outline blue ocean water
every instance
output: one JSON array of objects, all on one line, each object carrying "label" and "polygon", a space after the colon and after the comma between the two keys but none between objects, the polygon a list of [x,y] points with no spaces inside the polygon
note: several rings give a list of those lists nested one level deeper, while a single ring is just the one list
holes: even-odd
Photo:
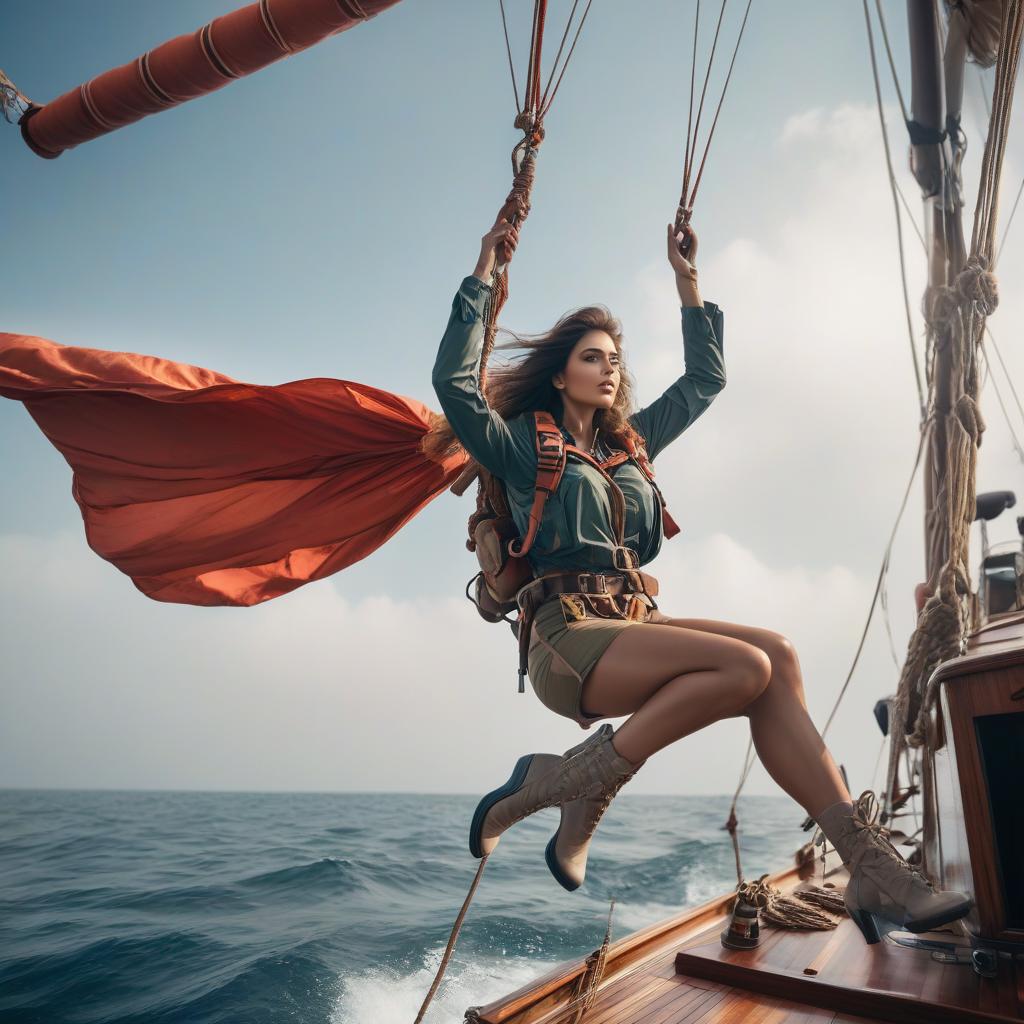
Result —
[{"label": "blue ocean water", "polygon": [[[186,1024],[270,1024],[411,1024],[428,988],[478,862],[468,853],[467,829],[477,797],[404,794],[321,794],[0,790],[0,1021],[4,1024]],[[559,820],[556,808],[539,812],[506,833],[488,865],[427,1022],[460,1022],[467,1006],[489,1002],[566,960],[588,954],[603,938],[610,898],[614,896],[613,937],[622,936],[708,899],[736,884],[733,854],[724,823],[729,797],[650,797],[623,792],[613,803],[594,840],[585,885],[572,894],[561,889],[546,869],[542,849]],[[739,807],[744,874],[749,878],[785,866],[806,835],[798,830],[803,813],[788,797],[741,797]]]}]

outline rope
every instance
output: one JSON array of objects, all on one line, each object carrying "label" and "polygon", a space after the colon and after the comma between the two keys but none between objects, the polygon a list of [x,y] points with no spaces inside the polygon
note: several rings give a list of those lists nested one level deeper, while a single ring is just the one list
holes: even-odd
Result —
[{"label": "rope", "polygon": [[911,492],[912,486],[922,459],[925,446],[926,432],[922,427],[919,436],[919,443],[913,467],[886,547],[875,590],[865,625],[849,671],[821,733],[822,739],[827,734],[851,680],[863,649],[868,631],[878,599],[882,583],[888,571],[894,541]]},{"label": "rope", "polygon": [[998,302],[995,278],[991,273],[1000,182],[1016,73],[1024,30],[1024,13],[1020,0],[1008,0],[1004,6],[988,136],[986,142],[968,260],[951,285],[931,287],[926,318],[936,345],[949,350],[949,381],[950,410],[943,421],[946,434],[946,472],[941,482],[942,506],[938,509],[932,542],[945,552],[932,595],[925,602],[910,642],[893,709],[886,800],[892,798],[900,758],[906,747],[928,747],[931,711],[937,695],[937,684],[931,680],[934,668],[943,660],[960,654],[972,614],[970,604],[971,586],[968,571],[970,528],[974,518],[977,452],[984,426],[978,407],[978,355],[988,318]]},{"label": "rope", "polygon": [[721,829],[729,831],[733,847],[738,885],[743,882],[743,877],[737,828],[738,820],[736,813],[736,808],[738,797],[753,765],[755,754],[751,735],[744,760],[744,765],[739,782],[731,803],[728,819]]},{"label": "rope", "polygon": [[[726,5],[729,0],[722,0],[710,54],[706,69],[692,135],[688,126],[687,143],[684,162],[683,182],[676,217],[676,231],[684,229],[689,223],[704,168],[732,74],[751,8],[752,0],[748,0],[725,79],[692,188],[690,184],[701,118]],[[694,58],[691,69],[690,109],[692,113],[696,40],[699,23],[699,2],[695,18],[694,35]]]},{"label": "rope", "polygon": [[[863,650],[874,612],[880,598],[885,612],[886,626],[891,645],[893,641],[888,615],[885,585],[893,546],[923,454],[926,435],[924,418],[926,413],[910,314],[900,214],[896,205],[896,217],[904,297],[911,347],[921,406],[922,416],[918,447],[914,463],[884,554],[872,600],[857,649],[845,679],[821,733],[823,738],[827,733],[849,686]],[[869,13],[864,0],[864,9],[878,110],[882,131],[890,183],[906,204],[906,200],[899,188],[893,171],[886,127],[881,99],[875,52]],[[729,819],[724,827],[730,831],[733,841],[738,874],[740,870],[739,850],[736,835],[735,804],[750,769],[750,745],[748,755],[730,810]],[[903,105],[883,19],[882,29],[897,90]],[[918,229],[918,236],[924,245],[923,237]],[[894,661],[900,666],[893,650]],[[916,231],[916,223],[911,219]]]},{"label": "rope", "polygon": [[996,265],[1000,258],[1015,215],[1023,192],[1024,194],[1024,179],[1022,179],[1021,184],[1018,190],[998,248],[995,260]]},{"label": "rope", "polygon": [[[910,116],[899,81],[891,48],[885,19],[880,0],[875,0],[876,9],[895,89],[898,97],[904,123],[911,120]],[[872,54],[874,49],[872,44]]]},{"label": "rope", "polygon": [[509,64],[510,74],[513,86],[516,110],[519,111],[521,107],[511,50],[508,32],[507,20],[504,5],[504,0],[499,0],[499,4],[502,18],[503,29]]},{"label": "rope", "polygon": [[[696,137],[699,131],[700,122],[711,71],[727,0],[722,0],[718,19],[702,87],[694,130],[694,147]],[[684,200],[689,190],[689,184],[692,167],[692,152],[691,159],[684,169],[683,194],[680,203],[681,208],[684,204]]]},{"label": "rope", "polygon": [[[546,103],[542,105],[541,112],[542,117],[546,116],[553,102],[572,56],[574,52],[579,36],[588,14],[593,0],[589,0],[582,16],[571,47],[567,56],[561,72],[549,99]],[[547,96],[547,89],[545,89],[545,96]],[[554,68],[551,75],[554,76]]]},{"label": "rope", "polygon": [[0,68],[0,113],[8,123],[12,123],[23,115],[33,104],[15,85],[11,79]]},{"label": "rope", "polygon": [[587,957],[584,967],[584,971],[577,979],[569,999],[559,1014],[559,1020],[569,1024],[580,1024],[584,1016],[596,1001],[599,986],[604,976],[611,935],[611,923],[615,900],[611,899],[605,935],[601,946]]},{"label": "rope", "polygon": [[480,862],[464,902],[455,922],[439,967],[432,984],[416,1016],[414,1024],[421,1024],[425,1013],[440,984],[455,946],[457,938],[467,911],[475,893],[484,869],[490,855],[485,853]]},{"label": "rope", "polygon": [[1020,397],[1014,385],[1013,380],[1005,363],[995,339],[989,327],[986,325],[985,333],[991,342],[1004,373],[1014,398],[1017,408],[1022,420],[1024,420],[1024,408],[1022,405]]},{"label": "rope", "polygon": [[713,120],[692,190],[686,204],[686,208],[692,210],[701,180],[712,140],[728,87],[753,0],[748,0],[726,77]]},{"label": "rope", "polygon": [[[917,350],[915,343],[910,304],[901,216],[898,199],[896,182],[882,102],[874,39],[867,0],[862,0],[867,33],[878,115],[880,122],[887,170],[894,207],[897,235],[902,290],[906,320],[919,403],[919,418],[922,422],[926,419],[927,409]],[[900,101],[902,106],[904,101],[901,94]],[[886,38],[886,46],[888,50],[888,42]],[[893,73],[895,81],[895,68]]]},{"label": "rope", "polygon": [[752,882],[741,882],[737,887],[736,899],[755,907],[766,924],[795,929],[832,930],[839,924],[836,916],[845,913],[842,891],[835,888],[812,886],[784,896],[779,889],[766,882],[767,872]]},{"label": "rope", "polygon": [[696,1],[695,8],[695,19],[693,37],[693,47],[691,63],[691,77],[688,110],[687,136],[684,154],[684,175],[683,192],[686,192],[688,185],[688,174],[692,158],[693,103],[695,88],[695,80],[697,41],[699,28],[700,0]]},{"label": "rope", "polygon": [[1013,426],[1006,406],[994,376],[991,372],[991,366],[983,341],[980,347],[986,361],[987,379],[991,384],[1010,433],[1013,446],[1019,459],[1024,463],[1024,450]]},{"label": "rope", "polygon": [[[545,88],[541,94],[541,61],[548,0],[535,0],[525,95],[521,106],[509,39],[506,11],[503,0],[498,0],[517,110],[514,125],[524,133],[510,154],[514,181],[499,215],[520,226],[528,217],[536,167],[536,154],[545,136],[544,117],[551,106],[573,54],[592,2],[588,1],[577,26],[575,35],[556,81],[557,61],[563,51],[580,0],[575,0],[555,62]],[[506,242],[500,250],[483,318],[485,331],[479,370],[480,391],[486,396],[487,364],[495,343],[498,318],[509,294],[508,267],[512,254]],[[435,413],[431,418],[430,428],[421,441],[421,449],[427,457],[438,460],[465,450],[445,417]],[[461,496],[475,477],[493,494],[498,487],[471,458],[466,468],[450,489]]]}]

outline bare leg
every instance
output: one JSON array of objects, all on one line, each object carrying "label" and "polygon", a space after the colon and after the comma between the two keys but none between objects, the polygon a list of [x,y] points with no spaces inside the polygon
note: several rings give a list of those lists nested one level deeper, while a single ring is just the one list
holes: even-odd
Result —
[{"label": "bare leg", "polygon": [[772,666],[766,654],[751,644],[712,633],[681,628],[670,628],[665,624],[637,623],[623,630],[609,646],[584,681],[581,703],[585,713],[609,716],[631,715],[615,734],[614,746],[623,757],[637,763],[678,739],[720,719],[739,715],[768,685]]},{"label": "bare leg", "polygon": [[[583,705],[589,713],[627,714],[634,703],[634,714],[616,731],[614,745],[624,757],[637,761],[666,745],[665,736],[675,732],[668,743],[723,717],[742,714],[750,718],[752,738],[759,757],[772,778],[813,817],[836,802],[851,800],[833,759],[807,713],[798,658],[788,639],[772,631],[713,620],[671,619],[656,611],[652,621],[625,630],[611,645],[585,681]],[[753,688],[749,683],[752,663],[747,652],[751,648],[769,661],[768,683]],[[679,672],[651,692],[650,677],[679,664],[672,659],[681,657],[692,667]],[[629,637],[631,630],[657,630],[666,625],[679,630],[680,644],[651,635]],[[694,637],[721,637],[721,646],[696,643]],[[734,681],[747,676],[747,686]],[[720,659],[710,668],[708,657]]]}]

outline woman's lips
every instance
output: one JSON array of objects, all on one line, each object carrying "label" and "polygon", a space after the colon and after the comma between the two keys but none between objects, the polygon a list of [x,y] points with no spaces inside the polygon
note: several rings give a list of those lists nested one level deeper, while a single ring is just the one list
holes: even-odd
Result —
[{"label": "woman's lips", "polygon": [[598,386],[603,390],[606,390],[610,392],[614,391],[614,385],[610,384],[602,384]]}]

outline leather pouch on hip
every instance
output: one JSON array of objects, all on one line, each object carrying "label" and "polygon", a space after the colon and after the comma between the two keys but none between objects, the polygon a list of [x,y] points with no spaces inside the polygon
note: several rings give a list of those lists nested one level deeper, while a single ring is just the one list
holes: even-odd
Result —
[{"label": "leather pouch on hip", "polygon": [[651,608],[636,594],[610,595],[575,593],[563,593],[559,595],[561,608],[566,625],[592,618],[616,619],[634,621],[646,621]]}]

